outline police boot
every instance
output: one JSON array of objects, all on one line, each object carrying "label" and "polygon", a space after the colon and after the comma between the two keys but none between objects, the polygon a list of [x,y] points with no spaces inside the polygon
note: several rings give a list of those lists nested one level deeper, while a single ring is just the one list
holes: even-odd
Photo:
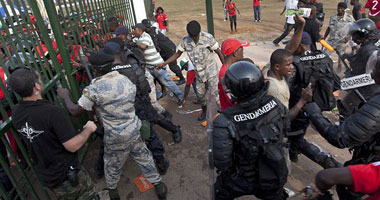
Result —
[{"label": "police boot", "polygon": [[295,148],[291,146],[289,149],[289,158],[291,161],[292,162],[297,163],[298,161],[298,159],[299,151]]},{"label": "police boot", "polygon": [[204,121],[206,119],[206,115],[207,107],[206,106],[202,106],[202,112],[200,116],[198,117],[198,121]]},{"label": "police boot", "polygon": [[162,114],[167,120],[171,121],[172,119],[172,115],[169,111],[165,110]]},{"label": "police boot", "polygon": [[323,163],[319,164],[325,169],[332,168],[339,168],[344,166],[329,155],[321,162]]},{"label": "police boot", "polygon": [[177,73],[176,76],[178,76],[180,78],[176,83],[176,85],[181,85],[185,83],[186,82],[184,76],[183,77],[182,73]]},{"label": "police boot", "polygon": [[167,190],[168,192],[167,186],[162,182],[159,183],[155,185],[153,186],[155,186],[155,190],[157,195],[159,199],[160,200],[166,200],[167,194]]},{"label": "police boot", "polygon": [[107,189],[109,193],[109,196],[111,200],[120,200],[119,194],[118,193],[118,189],[117,188],[115,189]]},{"label": "police boot", "polygon": [[176,126],[176,129],[174,133],[173,131],[173,139],[175,143],[180,143],[182,140],[182,135],[181,131],[180,126]]},{"label": "police boot", "polygon": [[170,163],[168,159],[166,157],[162,156],[164,158],[160,159],[156,159],[156,164],[157,170],[160,175],[164,175],[166,174],[168,169],[170,165]]}]

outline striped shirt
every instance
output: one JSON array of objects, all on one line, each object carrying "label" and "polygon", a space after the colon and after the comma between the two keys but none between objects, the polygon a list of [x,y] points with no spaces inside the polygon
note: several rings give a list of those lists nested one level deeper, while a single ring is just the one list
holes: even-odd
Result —
[{"label": "striped shirt", "polygon": [[137,40],[136,43],[139,44],[143,44],[147,45],[147,47],[144,51],[144,55],[146,62],[147,63],[151,65],[153,66],[148,66],[146,67],[151,68],[157,65],[164,63],[164,61],[160,55],[157,51],[154,44],[152,39],[148,33],[144,32],[143,33]]}]

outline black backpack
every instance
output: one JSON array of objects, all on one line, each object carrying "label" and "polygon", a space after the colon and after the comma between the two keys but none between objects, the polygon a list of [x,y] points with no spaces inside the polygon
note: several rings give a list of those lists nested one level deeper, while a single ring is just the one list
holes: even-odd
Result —
[{"label": "black backpack", "polygon": [[298,101],[301,97],[302,89],[307,87],[310,83],[313,88],[313,102],[316,102],[320,108],[324,111],[329,111],[336,107],[336,100],[334,96],[333,92],[340,89],[340,78],[336,74],[333,68],[333,63],[330,57],[326,54],[318,50],[313,52],[308,53],[300,57],[295,57],[294,60],[295,72],[294,77],[290,78],[291,82],[289,83],[291,95],[290,106],[294,106]]}]

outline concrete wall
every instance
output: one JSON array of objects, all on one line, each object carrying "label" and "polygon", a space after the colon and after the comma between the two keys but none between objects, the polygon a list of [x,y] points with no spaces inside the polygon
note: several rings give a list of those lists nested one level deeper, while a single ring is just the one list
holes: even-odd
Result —
[{"label": "concrete wall", "polygon": [[136,19],[136,23],[140,23],[142,20],[147,18],[146,10],[145,9],[145,5],[144,1],[140,0],[133,0],[134,7],[135,11]]}]

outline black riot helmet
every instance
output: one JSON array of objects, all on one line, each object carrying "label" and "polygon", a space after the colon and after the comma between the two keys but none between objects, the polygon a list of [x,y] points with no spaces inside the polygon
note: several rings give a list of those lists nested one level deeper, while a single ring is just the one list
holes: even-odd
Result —
[{"label": "black riot helmet", "polygon": [[256,65],[249,62],[244,61],[240,61],[231,65],[227,70],[225,74],[224,81],[226,87],[228,91],[232,94],[233,98],[238,101],[251,99],[259,94],[261,90],[265,89],[264,77],[259,69]]},{"label": "black riot helmet", "polygon": [[99,50],[101,51],[95,52],[88,57],[88,59],[93,68],[97,71],[96,72],[102,75],[106,74],[112,71],[112,68],[114,60],[114,56],[104,53],[103,50]]},{"label": "black riot helmet", "polygon": [[375,36],[376,38],[377,33],[377,29],[376,25],[372,20],[367,18],[363,18],[356,21],[351,24],[349,30],[350,35],[352,35],[354,42],[358,43],[359,44],[363,43],[366,39],[370,39],[370,37]]}]

